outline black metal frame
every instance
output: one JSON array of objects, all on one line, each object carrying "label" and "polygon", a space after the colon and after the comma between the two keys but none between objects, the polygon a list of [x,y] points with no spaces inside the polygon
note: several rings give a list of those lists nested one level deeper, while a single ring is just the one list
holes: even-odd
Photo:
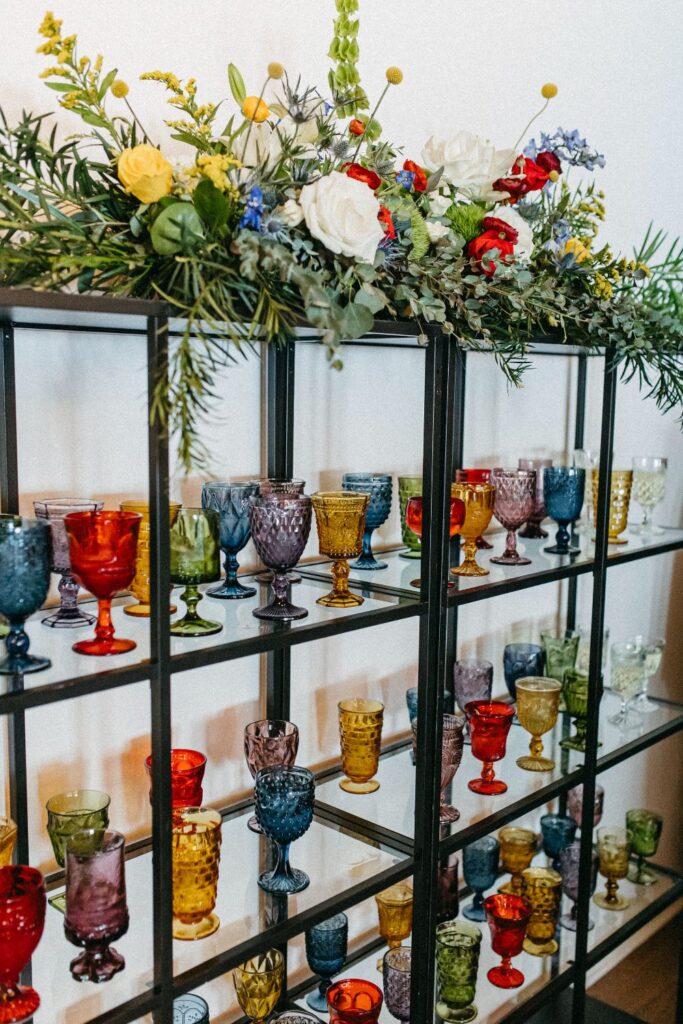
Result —
[{"label": "black metal frame", "polygon": [[[412,875],[417,907],[413,930],[413,1022],[427,1024],[433,1017],[434,978],[433,937],[437,910],[435,880],[439,860],[480,836],[555,797],[563,804],[568,788],[583,780],[584,810],[578,931],[574,963],[505,1018],[520,1024],[567,987],[573,986],[573,1024],[584,1024],[586,970],[683,894],[682,880],[593,951],[587,947],[592,806],[597,774],[683,727],[683,715],[609,755],[598,757],[597,745],[603,629],[608,568],[607,519],[618,371],[611,351],[605,353],[596,559],[481,588],[449,595],[444,583],[452,556],[446,525],[453,469],[462,463],[465,423],[466,353],[435,327],[428,328],[425,350],[423,469],[426,532],[423,538],[422,589],[411,597],[378,583],[371,591],[384,607],[285,630],[263,630],[258,637],[236,640],[172,657],[169,633],[168,437],[163,426],[150,420],[148,440],[152,605],[149,660],[121,669],[112,668],[25,689],[21,678],[12,678],[0,699],[0,715],[8,715],[11,811],[18,825],[17,861],[29,862],[25,714],[34,707],[149,680],[153,763],[153,830],[151,839],[130,845],[129,857],[151,847],[154,866],[154,989],[92,1019],[89,1024],[128,1024],[151,1012],[156,1024],[169,1024],[174,997],[221,975],[259,950],[275,944],[286,953],[288,940],[336,911],[360,902],[395,881]],[[171,787],[168,754],[171,744],[171,683],[173,673],[260,653],[266,657],[265,714],[283,719],[290,715],[291,651],[292,645],[415,616],[419,617],[419,725],[413,841],[323,803],[318,806],[315,818],[326,826],[349,831],[371,843],[386,845],[401,858],[396,865],[290,919],[283,907],[267,930],[177,976],[173,974],[171,879]],[[589,684],[588,748],[584,766],[452,836],[441,838],[438,819],[443,691],[450,688],[457,647],[457,620],[459,605],[564,579],[568,579],[567,626],[575,626],[579,576],[591,573],[593,582]],[[169,338],[176,334],[164,303],[0,289],[0,506],[4,512],[18,512],[19,496],[14,348],[14,330],[82,330],[147,336],[148,404],[159,381],[167,375]],[[266,351],[267,474],[287,477],[293,474],[295,342]],[[547,343],[538,349],[544,355],[577,356],[575,447],[582,447],[586,407],[587,359],[585,352]],[[414,324],[380,324],[359,344],[413,349],[418,344]],[[665,541],[653,551],[619,553],[618,562],[682,548],[678,539]],[[226,819],[244,811],[245,800],[221,810]],[[301,983],[283,997],[288,1002],[305,988]],[[63,878],[59,871],[47,879],[52,887]],[[308,331],[299,343],[316,341],[315,333]],[[398,741],[382,754],[388,756],[404,744]],[[311,565],[306,573],[313,581],[318,574]],[[351,959],[377,946],[372,942]]]}]

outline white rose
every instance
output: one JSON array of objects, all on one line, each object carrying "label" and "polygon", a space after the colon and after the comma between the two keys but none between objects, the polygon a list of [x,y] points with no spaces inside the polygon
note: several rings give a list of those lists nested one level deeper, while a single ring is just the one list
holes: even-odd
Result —
[{"label": "white rose", "polygon": [[283,205],[278,207],[274,212],[278,219],[287,227],[297,227],[301,222],[304,215],[301,205],[294,199],[289,198]]},{"label": "white rose", "polygon": [[443,216],[452,204],[452,198],[448,195],[444,195],[439,192],[435,192],[430,194],[429,193],[429,198],[431,213],[437,217]]},{"label": "white rose", "polygon": [[384,230],[377,218],[380,211],[380,204],[373,192],[367,185],[340,172],[335,171],[305,186],[301,191],[300,200],[306,224],[311,235],[322,242],[330,251],[355,258],[362,262],[372,263],[378,246],[384,236]]},{"label": "white rose", "polygon": [[471,199],[494,200],[502,195],[492,189],[492,183],[510,170],[517,154],[513,149],[496,150],[491,142],[467,131],[461,130],[448,140],[432,136],[428,140],[423,150],[423,161],[431,168],[436,169],[443,166],[445,179]]},{"label": "white rose", "polygon": [[532,254],[534,245],[533,232],[527,221],[511,206],[506,205],[495,208],[489,215],[503,221],[518,232],[518,240],[514,247],[514,254],[517,261],[528,261]]},{"label": "white rose", "polygon": [[428,220],[426,222],[426,228],[429,238],[432,243],[436,243],[447,235],[449,231],[449,227],[441,222],[436,220]]}]

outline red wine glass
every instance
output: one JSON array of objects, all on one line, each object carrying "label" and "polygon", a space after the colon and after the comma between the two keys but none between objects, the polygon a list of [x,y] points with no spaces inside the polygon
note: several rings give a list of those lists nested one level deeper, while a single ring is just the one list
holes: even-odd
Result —
[{"label": "red wine glass", "polygon": [[7,1024],[26,1021],[36,1012],[40,1004],[40,997],[33,988],[19,984],[20,974],[29,961],[39,942],[43,932],[46,904],[46,897],[42,873],[31,867],[10,865],[0,868],[0,1023]]},{"label": "red wine glass", "polygon": [[465,711],[470,727],[472,754],[483,762],[481,777],[468,782],[468,789],[484,795],[497,795],[508,791],[506,783],[496,778],[492,763],[505,757],[507,736],[515,713],[514,707],[499,701],[474,700],[466,704]]},{"label": "red wine glass", "polygon": [[[456,470],[455,481],[461,483],[490,483],[491,469],[465,468]],[[489,549],[493,549],[493,545],[486,540],[482,534],[476,540],[476,548],[482,550]]]},{"label": "red wine glass", "polygon": [[[423,518],[423,496],[417,496],[409,499],[406,508],[406,524],[418,537],[422,538]],[[453,538],[459,531],[465,520],[466,508],[464,503],[461,499],[453,497],[450,500],[449,527],[449,537]],[[420,589],[421,579],[412,580],[410,585]],[[449,581],[449,589],[455,587],[455,582]]]},{"label": "red wine glass", "polygon": [[502,963],[487,971],[487,978],[494,985],[501,988],[515,988],[521,986],[525,979],[523,973],[511,965],[511,958],[521,954],[531,911],[529,904],[520,896],[497,893],[484,899],[484,909],[491,933],[493,951],[502,957]]},{"label": "red wine glass", "polygon": [[377,1024],[383,1001],[382,992],[377,985],[363,979],[343,979],[332,985],[327,991],[327,1000],[329,1011],[330,1024]]}]

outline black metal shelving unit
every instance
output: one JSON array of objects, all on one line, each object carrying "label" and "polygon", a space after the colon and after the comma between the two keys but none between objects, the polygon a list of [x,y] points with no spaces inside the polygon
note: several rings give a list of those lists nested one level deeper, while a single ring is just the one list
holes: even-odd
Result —
[{"label": "black metal shelving unit", "polygon": [[[168,439],[160,425],[149,421],[148,442],[152,608],[146,641],[117,667],[81,665],[77,675],[61,678],[57,669],[37,676],[10,678],[0,696],[0,715],[8,716],[8,772],[12,814],[18,825],[17,861],[31,863],[27,788],[26,716],[37,707],[148,682],[153,762],[152,836],[127,847],[130,859],[151,855],[153,976],[150,988],[86,1020],[91,1024],[129,1024],[151,1013],[156,1024],[170,1024],[173,998],[220,976],[250,956],[275,944],[286,953],[288,942],[311,925],[364,900],[396,881],[412,876],[414,889],[412,1021],[416,1024],[432,1022],[434,1002],[433,934],[437,918],[436,870],[439,862],[474,839],[557,798],[561,807],[569,787],[584,783],[580,900],[576,946],[564,960],[554,958],[546,980],[516,996],[503,1020],[521,1024],[559,997],[573,1024],[586,1020],[586,971],[683,895],[683,880],[662,869],[662,891],[594,943],[588,940],[593,797],[598,774],[683,728],[683,705],[663,702],[650,727],[630,740],[607,734],[600,717],[602,647],[607,575],[615,565],[683,549],[683,530],[669,530],[661,540],[610,553],[607,542],[608,488],[612,457],[618,372],[609,351],[604,354],[598,524],[594,552],[571,558],[536,558],[530,570],[496,574],[484,581],[466,581],[450,594],[445,584],[458,544],[450,544],[447,530],[450,483],[464,450],[466,371],[471,357],[434,326],[421,335],[410,323],[377,323],[371,335],[352,345],[422,348],[424,355],[423,499],[425,524],[420,591],[413,590],[394,574],[390,582],[351,577],[351,584],[373,599],[357,610],[315,612],[314,598],[324,592],[328,569],[321,561],[301,566],[310,617],[298,623],[231,630],[229,615],[222,635],[198,640],[192,649],[175,650],[168,631],[169,614]],[[413,804],[404,811],[405,828],[361,808],[357,814],[321,794],[339,769],[320,771],[314,828],[379,850],[381,865],[360,881],[338,886],[290,911],[287,902],[255,892],[253,933],[186,969],[173,971],[170,815],[171,679],[185,671],[259,654],[267,658],[265,716],[289,718],[292,646],[412,617],[419,623],[419,755],[415,769],[408,763],[406,739],[384,749],[379,771]],[[488,813],[465,813],[456,828],[439,826],[439,784],[444,687],[450,689],[460,606],[567,579],[567,627],[575,627],[579,579],[592,578],[588,748],[581,760],[558,755],[559,768],[548,781],[523,780]],[[167,373],[169,343],[175,333],[171,310],[164,303],[0,289],[0,505],[3,512],[18,513],[20,489],[14,347],[17,332],[65,330],[106,335],[127,334],[146,339],[149,403],[157,380]],[[304,328],[298,341],[266,351],[267,472],[271,475],[293,475],[295,362],[297,345],[315,342],[315,332]],[[577,358],[574,446],[583,447],[588,359],[584,351],[541,342],[535,348],[538,358],[569,355]],[[224,829],[243,828],[250,800],[223,807]],[[349,963],[358,964],[380,944],[374,941],[352,952]],[[293,1004],[308,984],[300,981],[285,994],[284,1002]],[[261,838],[258,859],[265,863],[269,855],[267,840]],[[64,877],[57,871],[46,880],[55,889]]]}]

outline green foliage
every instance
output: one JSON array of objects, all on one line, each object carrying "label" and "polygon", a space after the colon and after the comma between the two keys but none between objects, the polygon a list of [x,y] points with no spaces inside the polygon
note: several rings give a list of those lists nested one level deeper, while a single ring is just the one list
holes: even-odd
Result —
[{"label": "green foliage", "polygon": [[180,253],[187,255],[193,252],[202,240],[204,234],[201,220],[193,205],[187,202],[173,202],[162,210],[152,224],[150,235],[154,250],[161,256],[171,256]]},{"label": "green foliage", "polygon": [[463,205],[454,205],[450,207],[446,214],[454,230],[467,242],[475,238],[480,232],[480,225],[482,220],[487,214],[485,208],[475,203]]}]

